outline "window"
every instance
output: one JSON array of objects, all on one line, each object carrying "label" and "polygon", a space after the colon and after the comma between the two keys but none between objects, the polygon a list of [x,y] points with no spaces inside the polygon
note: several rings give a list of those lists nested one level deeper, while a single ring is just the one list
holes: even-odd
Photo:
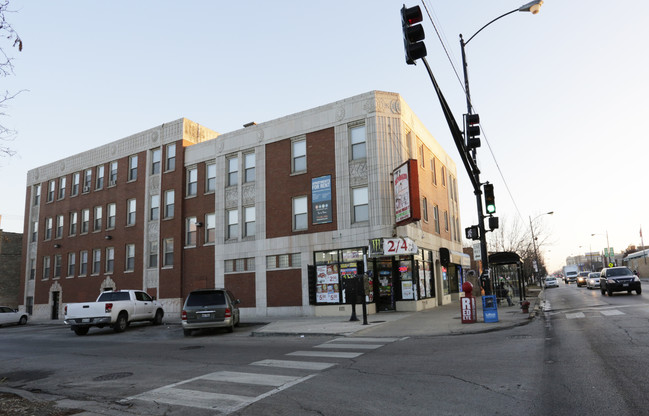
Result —
[{"label": "window", "polygon": [[435,158],[431,158],[431,163],[432,183],[435,185],[437,185],[436,163],[436,159]]},{"label": "window", "polygon": [[159,208],[160,203],[160,199],[159,195],[151,195],[150,198],[150,208],[149,219],[150,221],[154,221],[159,219],[159,214],[160,206]]},{"label": "window", "polygon": [[157,268],[158,266],[158,242],[156,241],[151,241],[150,243],[149,241],[148,260],[148,267],[151,268]]},{"label": "window", "polygon": [[129,199],[127,202],[127,221],[126,225],[129,226],[133,226],[136,222],[136,199]]},{"label": "window", "polygon": [[244,180],[246,183],[255,181],[256,174],[255,172],[256,162],[254,153],[249,153],[244,155]]},{"label": "window", "polygon": [[197,243],[196,238],[196,217],[186,217],[185,228],[186,232],[185,241],[185,246],[196,246]]},{"label": "window", "polygon": [[205,243],[215,243],[215,230],[216,222],[214,213],[205,215]]},{"label": "window", "polygon": [[49,185],[47,197],[47,202],[52,202],[54,199],[56,184],[57,183],[53,180],[52,179],[49,183]]},{"label": "window", "polygon": [[164,218],[173,218],[174,216],[174,205],[175,191],[173,190],[167,190],[169,191],[165,191],[165,201],[164,214]]},{"label": "window", "polygon": [[442,186],[445,187],[446,185],[446,170],[445,166],[442,166],[441,169],[441,176]]},{"label": "window", "polygon": [[176,150],[176,145],[174,144],[169,144],[166,148],[166,171],[170,171],[175,170]]},{"label": "window", "polygon": [[49,256],[45,256],[43,259],[43,279],[48,279],[50,278],[51,268],[51,260]]},{"label": "window", "polygon": [[126,247],[126,256],[125,271],[134,271],[135,261],[135,245],[133,244],[127,244]]},{"label": "window", "polygon": [[272,255],[266,257],[266,265],[267,269],[288,268],[301,268],[301,253],[294,253],[292,254]]},{"label": "window", "polygon": [[83,249],[80,253],[79,276],[86,276],[88,271],[88,251]]},{"label": "window", "polygon": [[208,192],[214,192],[216,188],[216,164],[214,163],[209,163],[207,164],[206,165],[206,186],[205,191]]},{"label": "window", "polygon": [[118,162],[114,161],[110,163],[109,184],[109,186],[113,186],[116,185],[117,180]]},{"label": "window", "polygon": [[114,272],[114,249],[113,247],[110,247],[106,248],[106,254],[105,273],[109,274]]},{"label": "window", "polygon": [[434,205],[433,209],[434,217],[435,228],[435,232],[439,234],[440,232],[439,210],[439,209],[438,205]]},{"label": "window", "polygon": [[255,271],[255,258],[241,258],[239,259],[235,259],[225,260],[225,272],[229,273],[238,272],[236,273],[244,272]]},{"label": "window", "polygon": [[160,173],[161,160],[161,156],[162,152],[161,149],[154,149],[151,153],[151,174],[156,174]]},{"label": "window", "polygon": [[77,233],[78,216],[77,212],[71,212],[69,215],[69,235],[72,236],[76,235]]},{"label": "window", "polygon": [[104,177],[105,169],[104,165],[102,165],[97,167],[96,174],[96,180],[95,189],[98,190],[103,189],[104,185]]},{"label": "window", "polygon": [[107,221],[106,228],[109,229],[114,229],[116,225],[116,203],[109,203],[107,206]]},{"label": "window", "polygon": [[227,239],[234,239],[238,238],[238,210],[234,209],[235,210],[227,210],[226,213],[228,225],[227,230]]},{"label": "window", "polygon": [[31,231],[32,229],[31,237],[31,241],[32,243],[37,242],[38,234],[38,228],[39,224],[38,221],[34,221],[32,222]]},{"label": "window", "polygon": [[449,220],[448,211],[444,211],[444,217],[445,231],[448,232],[449,230]]},{"label": "window", "polygon": [[353,222],[361,222],[369,220],[368,191],[368,187],[364,187],[360,188],[356,188],[352,189],[352,194],[353,212],[354,216],[353,218]]},{"label": "window", "polygon": [[418,149],[418,158],[420,162],[422,169],[425,168],[424,147],[423,143],[420,143]]},{"label": "window", "polygon": [[128,181],[135,181],[137,178],[138,156],[137,155],[133,155],[129,157],[129,166],[128,177]]},{"label": "window", "polygon": [[53,219],[52,217],[48,217],[45,221],[45,235],[43,239],[48,240],[52,238],[53,223]]},{"label": "window", "polygon": [[293,173],[306,171],[307,166],[306,153],[306,139],[301,139],[299,140],[294,140],[292,143],[292,171]]},{"label": "window", "polygon": [[250,207],[244,207],[244,237],[251,237],[255,236],[255,224],[256,214],[255,207],[254,206]]},{"label": "window", "polygon": [[307,200],[306,196],[299,197],[293,198],[293,230],[305,230],[308,228],[308,224],[307,219],[308,219]]},{"label": "window", "polygon": [[92,270],[92,274],[97,276],[100,272],[101,253],[101,249],[94,249],[93,251]]},{"label": "window", "polygon": [[56,221],[56,225],[55,238],[62,238],[63,234],[64,219],[64,215],[57,215]]},{"label": "window", "polygon": [[76,261],[76,253],[73,252],[68,254],[67,277],[72,277],[75,275]]},{"label": "window", "polygon": [[164,257],[163,258],[163,267],[169,267],[173,266],[174,262],[173,253],[174,247],[173,238],[166,238],[163,242]]},{"label": "window", "polygon": [[34,206],[38,206],[40,203],[41,189],[41,185],[39,184],[35,185],[34,186],[34,195],[33,204]]},{"label": "window", "polygon": [[103,211],[101,206],[98,206],[94,208],[94,216],[93,231],[100,231],[102,227],[102,221]]},{"label": "window", "polygon": [[422,201],[422,204],[423,218],[425,222],[428,222],[428,211],[427,202],[427,198],[424,197]]},{"label": "window", "polygon": [[66,183],[67,182],[66,177],[61,177],[59,180],[58,198],[59,200],[64,198],[65,197]]},{"label": "window", "polygon": [[197,192],[198,171],[196,167],[187,168],[187,191],[186,196],[196,196]]},{"label": "window", "polygon": [[29,280],[33,280],[35,279],[36,267],[36,259],[32,258],[30,261],[29,270],[30,268]]},{"label": "window", "polygon": [[82,192],[84,193],[88,193],[89,192],[91,188],[92,176],[92,169],[86,169],[84,175],[83,188]]},{"label": "window", "polygon": [[365,125],[361,125],[350,128],[351,148],[352,160],[365,159],[366,157],[366,132]]},{"label": "window", "polygon": [[71,196],[75,196],[79,194],[80,180],[80,174],[81,173],[77,172],[72,174],[72,181]]},{"label": "window", "polygon": [[58,254],[57,253],[54,257],[54,269],[53,278],[59,278],[61,277],[62,267],[62,255]]},{"label": "window", "polygon": [[84,209],[82,210],[81,223],[81,234],[83,234],[88,233],[89,229],[89,224],[90,214],[89,209]]},{"label": "window", "polygon": [[227,177],[228,179],[227,186],[234,186],[238,184],[238,157],[231,157],[227,159]]}]

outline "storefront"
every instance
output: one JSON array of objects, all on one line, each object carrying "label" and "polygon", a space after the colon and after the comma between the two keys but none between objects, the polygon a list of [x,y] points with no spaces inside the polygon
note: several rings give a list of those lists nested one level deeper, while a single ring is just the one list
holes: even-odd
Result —
[{"label": "storefront", "polygon": [[[365,301],[373,306],[372,312],[382,312],[400,310],[418,310],[433,307],[437,303],[429,300],[434,298],[439,290],[435,277],[435,264],[433,260],[433,250],[417,249],[416,254],[408,254],[368,257],[367,247],[314,252],[314,275],[310,279],[310,291],[316,295],[311,298],[317,307],[335,306],[348,303],[346,297],[344,288],[348,279],[367,275],[368,291]],[[452,290],[452,281],[458,278],[446,280],[445,292],[458,291],[457,283]],[[458,272],[454,268],[452,273],[443,276],[454,276]]]}]

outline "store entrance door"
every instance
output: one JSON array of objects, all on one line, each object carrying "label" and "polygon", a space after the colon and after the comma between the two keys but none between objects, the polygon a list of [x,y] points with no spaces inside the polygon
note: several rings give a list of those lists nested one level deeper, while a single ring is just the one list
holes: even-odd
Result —
[{"label": "store entrance door", "polygon": [[393,284],[393,269],[392,260],[386,261],[378,261],[377,265],[378,271],[378,280],[377,284],[379,289],[379,296],[377,302],[377,312],[387,311],[391,311],[395,310],[395,300]]}]

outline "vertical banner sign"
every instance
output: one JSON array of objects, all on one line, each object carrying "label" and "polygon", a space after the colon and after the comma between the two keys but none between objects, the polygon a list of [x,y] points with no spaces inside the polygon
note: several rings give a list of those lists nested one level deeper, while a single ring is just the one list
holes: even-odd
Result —
[{"label": "vertical banner sign", "polygon": [[313,224],[331,223],[333,220],[332,210],[331,175],[324,176],[312,179],[312,220]]},{"label": "vertical banner sign", "polygon": [[409,171],[409,164],[406,162],[394,171],[393,177],[394,179],[395,214],[397,223],[408,219],[411,217],[410,194]]}]

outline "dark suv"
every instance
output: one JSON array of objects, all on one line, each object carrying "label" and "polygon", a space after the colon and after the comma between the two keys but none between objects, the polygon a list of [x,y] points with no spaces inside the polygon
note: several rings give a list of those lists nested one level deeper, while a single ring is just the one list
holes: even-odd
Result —
[{"label": "dark suv", "polygon": [[607,293],[611,297],[614,292],[623,291],[631,293],[634,289],[639,296],[641,293],[641,282],[638,276],[634,275],[630,269],[626,267],[614,267],[610,268],[604,268],[600,273],[600,288],[602,296]]},{"label": "dark suv", "polygon": [[229,332],[233,332],[235,326],[238,326],[240,321],[240,313],[237,306],[240,302],[231,292],[225,289],[202,289],[193,291],[188,295],[181,313],[182,325],[184,335],[189,337],[194,329],[218,328],[225,328]]}]

